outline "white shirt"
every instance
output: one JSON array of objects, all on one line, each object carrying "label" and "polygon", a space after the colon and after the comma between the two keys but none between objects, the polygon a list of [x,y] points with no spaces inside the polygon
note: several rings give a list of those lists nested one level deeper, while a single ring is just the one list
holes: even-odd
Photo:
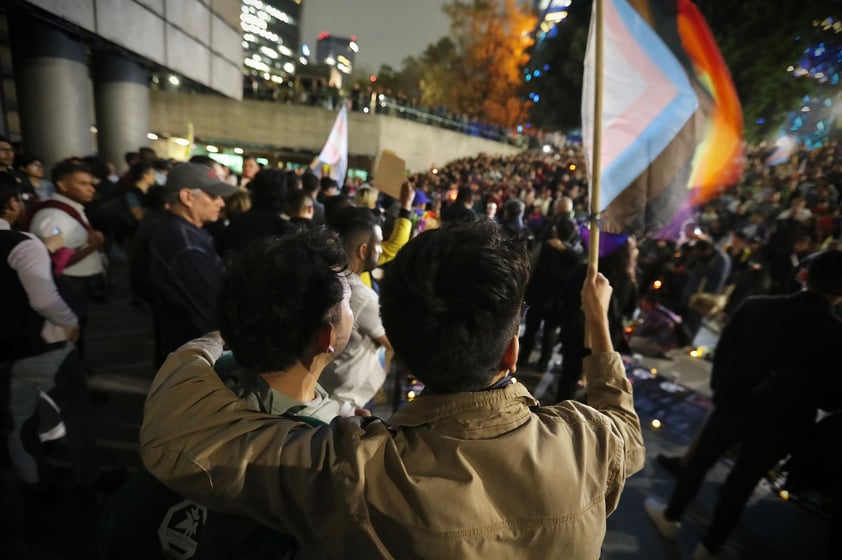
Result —
[{"label": "white shirt", "polygon": [[360,408],[364,407],[375,395],[382,386],[387,375],[384,368],[385,350],[376,340],[386,334],[379,315],[379,299],[375,291],[362,283],[358,274],[350,274],[348,280],[351,290],[350,307],[354,316],[353,328],[347,347],[322,372],[319,382],[330,394],[334,400],[344,403],[349,402]]},{"label": "white shirt", "polygon": [[[47,208],[39,211],[35,214],[30,226],[30,231],[42,239],[52,235],[54,230],[57,226],[63,235],[64,246],[78,251],[88,245],[88,231],[75,219],[63,210],[54,208]],[[62,274],[75,277],[84,277],[98,274],[104,271],[102,256],[99,251],[94,251],[76,263],[65,268]],[[83,205],[64,196],[57,192],[52,199],[66,204],[75,209],[83,220],[88,223]]]},{"label": "white shirt", "polygon": [[[59,294],[53,278],[49,254],[45,245],[31,233],[21,232],[30,238],[17,244],[8,255],[7,264],[16,271],[29,300],[30,307],[46,319],[41,335],[48,344],[66,340],[66,334],[63,327],[73,328],[79,324],[76,316]],[[0,230],[11,230],[10,223],[0,218]]]}]

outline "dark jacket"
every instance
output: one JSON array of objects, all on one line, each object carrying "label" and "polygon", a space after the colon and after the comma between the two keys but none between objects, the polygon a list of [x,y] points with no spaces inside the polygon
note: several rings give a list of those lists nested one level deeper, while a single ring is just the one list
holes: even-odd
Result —
[{"label": "dark jacket", "polygon": [[217,329],[215,314],[216,299],[224,267],[208,233],[171,212],[166,212],[150,241],[150,275],[157,344],[157,366],[171,352],[186,342]]},{"label": "dark jacket", "polygon": [[151,249],[151,240],[159,225],[166,216],[167,210],[147,210],[139,224],[131,243],[129,258],[130,277],[132,286],[133,294],[141,298],[151,305],[153,290],[150,275]]},{"label": "dark jacket", "polygon": [[287,220],[283,219],[277,211],[266,208],[254,207],[249,210],[233,218],[222,236],[222,254],[226,256],[231,253],[239,252],[252,241],[269,237],[285,235],[296,230]]},{"label": "dark jacket", "polygon": [[[577,242],[571,245],[566,245],[560,250],[549,245],[547,241],[542,241],[535,265],[526,288],[525,298],[530,307],[542,309],[546,313],[561,313],[562,302],[564,298],[564,290],[567,280],[573,272],[584,260],[584,252],[582,246]],[[581,282],[577,289],[581,291]]]},{"label": "dark jacket", "polygon": [[17,272],[10,267],[7,261],[12,250],[20,243],[31,239],[26,234],[12,230],[0,231],[0,284],[3,288],[2,306],[5,320],[0,321],[0,363],[13,361],[45,352],[48,348],[40,333],[46,320],[32,308],[27,294]]},{"label": "dark jacket", "polygon": [[794,422],[812,422],[817,408],[832,410],[842,405],[842,379],[838,371],[837,346],[842,338],[842,323],[834,315],[827,299],[807,290],[787,296],[762,296],[750,297],[736,309],[723,330],[716,348],[711,376],[711,385],[715,406],[735,412],[751,407],[754,411],[770,412],[778,417],[786,415]]}]

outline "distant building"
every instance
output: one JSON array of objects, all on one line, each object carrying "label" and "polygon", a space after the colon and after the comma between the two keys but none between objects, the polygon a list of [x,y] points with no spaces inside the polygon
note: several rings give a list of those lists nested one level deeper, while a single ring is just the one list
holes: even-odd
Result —
[{"label": "distant building", "polygon": [[242,42],[245,74],[259,77],[279,83],[294,76],[299,59],[301,8],[301,0],[242,0],[240,19],[242,33]]},{"label": "distant building", "polygon": [[546,37],[554,37],[557,32],[556,25],[565,20],[568,14],[568,10],[573,0],[534,0],[534,7],[539,16],[535,30],[536,42],[539,43]]},{"label": "distant building", "polygon": [[356,36],[346,37],[333,36],[326,32],[319,33],[316,49],[316,62],[319,64],[325,64],[334,68],[339,72],[349,76],[352,72],[356,54],[360,50],[357,41]]}]

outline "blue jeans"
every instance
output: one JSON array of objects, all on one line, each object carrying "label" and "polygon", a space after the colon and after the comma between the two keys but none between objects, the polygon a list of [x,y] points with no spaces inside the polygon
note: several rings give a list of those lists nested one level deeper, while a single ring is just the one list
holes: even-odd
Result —
[{"label": "blue jeans", "polygon": [[37,461],[25,447],[21,434],[24,423],[32,417],[37,408],[41,391],[49,393],[60,409],[60,413],[67,430],[66,441],[76,480],[80,485],[92,483],[97,475],[97,465],[92,426],[92,411],[89,393],[83,375],[81,363],[77,349],[73,344],[66,343],[44,353],[14,362],[11,366],[9,405],[11,423],[8,444],[10,458],[19,477],[26,483],[35,484],[40,482]]}]

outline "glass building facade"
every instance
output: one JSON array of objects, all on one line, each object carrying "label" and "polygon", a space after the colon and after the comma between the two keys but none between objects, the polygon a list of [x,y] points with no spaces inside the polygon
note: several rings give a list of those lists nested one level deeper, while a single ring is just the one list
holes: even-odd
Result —
[{"label": "glass building facade", "polygon": [[244,62],[244,75],[253,76],[279,83],[294,76],[299,58],[301,10],[301,0],[243,0],[241,10],[242,43]]}]

